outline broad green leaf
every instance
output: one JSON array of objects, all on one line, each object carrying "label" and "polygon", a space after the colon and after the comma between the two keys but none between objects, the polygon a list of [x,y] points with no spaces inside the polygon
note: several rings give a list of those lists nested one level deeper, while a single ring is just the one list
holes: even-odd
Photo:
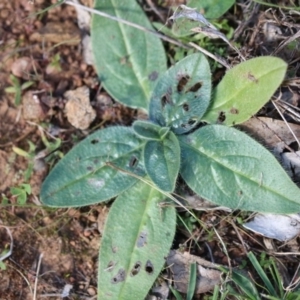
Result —
[{"label": "broad green leaf", "polygon": [[181,151],[182,155],[181,170],[181,175],[191,189],[204,198],[214,203],[234,209],[238,209],[270,213],[291,213],[300,212],[300,191],[279,164],[272,154],[254,140],[245,134],[233,128],[220,125],[208,125],[201,128],[189,135],[180,137]]},{"label": "broad green leaf", "polygon": [[162,128],[162,127],[149,121],[146,121],[138,120],[134,122],[132,127],[133,127],[134,132],[140,137],[144,139],[151,140],[160,140],[161,136],[160,135],[160,131]]},{"label": "broad green leaf", "polygon": [[248,60],[248,61],[241,63],[228,71],[213,93],[211,105],[204,116],[202,120],[211,123],[221,123],[229,126],[238,124],[247,120],[261,109],[265,103],[269,100],[281,83],[286,73],[287,65],[283,60],[275,57],[264,56]]},{"label": "broad green leaf", "polygon": [[[152,34],[106,18],[95,15],[93,15],[92,27],[91,31],[92,35],[92,44],[95,61],[95,66],[102,85],[110,95],[127,106],[148,110],[150,96],[159,77],[166,69],[166,59],[164,49],[162,43],[159,38]],[[135,0],[95,0],[95,9],[96,9],[111,15],[151,29],[151,25],[143,11]]]},{"label": "broad green leaf", "polygon": [[191,0],[187,2],[187,6],[194,8],[195,8],[203,14],[206,18],[215,19],[216,19],[220,17],[226,12],[230,9],[230,8],[235,2],[235,0],[200,0],[202,1],[196,0]]},{"label": "broad green leaf", "polygon": [[197,53],[188,56],[169,69],[160,79],[153,92],[150,104],[150,119],[164,127],[171,127],[175,133],[180,134],[187,132],[195,127],[205,112],[209,104],[211,94],[211,77],[210,68],[207,60],[204,55]]},{"label": "broad green leaf", "polygon": [[164,191],[171,192],[174,190],[176,181],[178,174],[180,166],[180,148],[178,140],[174,133],[170,131],[165,138],[160,141],[149,141],[145,144],[144,153],[144,162],[146,171],[148,175],[151,179],[158,187]]},{"label": "broad green leaf", "polygon": [[102,238],[99,259],[98,292],[98,300],[125,300],[130,299],[139,300],[143,300],[159,274],[163,266],[173,240],[176,224],[176,214],[173,205],[163,205],[166,201],[166,197],[153,188],[140,181],[118,197],[111,207]]},{"label": "broad green leaf", "polygon": [[130,128],[122,127],[110,127],[96,132],[89,136],[72,149],[52,170],[42,185],[41,196],[41,201],[46,205],[58,207],[83,206],[100,202],[112,198],[128,188],[136,182],[136,178],[124,172],[127,172],[141,176],[145,175],[142,159],[142,149],[144,145],[141,139],[138,138]]}]

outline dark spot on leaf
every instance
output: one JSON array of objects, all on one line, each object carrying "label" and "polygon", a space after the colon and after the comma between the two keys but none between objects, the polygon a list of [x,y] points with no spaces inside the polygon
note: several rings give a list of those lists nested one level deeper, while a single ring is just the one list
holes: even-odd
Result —
[{"label": "dark spot on leaf", "polygon": [[92,166],[88,166],[87,169],[88,171],[92,171],[93,169],[93,167]]},{"label": "dark spot on leaf", "polygon": [[91,144],[95,144],[99,143],[99,140],[97,139],[93,139],[92,141],[91,139]]},{"label": "dark spot on leaf", "polygon": [[186,103],[184,103],[182,107],[183,107],[184,111],[189,111],[189,105]]},{"label": "dark spot on leaf", "polygon": [[161,104],[163,109],[164,108],[168,102],[167,97],[165,94],[161,99]]},{"label": "dark spot on leaf", "polygon": [[167,105],[165,104],[172,104],[172,101],[169,94],[167,94],[165,95],[161,98],[162,109],[163,108]]},{"label": "dark spot on leaf", "polygon": [[242,196],[243,195],[243,191],[239,190],[238,193],[239,196]]},{"label": "dark spot on leaf", "polygon": [[139,248],[144,246],[146,244],[147,240],[147,232],[141,232],[139,235],[137,242],[137,247],[139,247]]},{"label": "dark spot on leaf", "polygon": [[193,85],[193,86],[188,89],[188,92],[197,92],[202,86],[202,82],[197,82],[197,83]]},{"label": "dark spot on leaf", "polygon": [[219,114],[218,118],[218,122],[221,123],[222,123],[226,120],[226,116],[224,112],[222,110]]},{"label": "dark spot on leaf", "polygon": [[118,248],[115,246],[112,247],[112,252],[115,253],[118,251]]},{"label": "dark spot on leaf", "polygon": [[106,269],[104,270],[109,272],[113,271],[114,267],[115,267],[116,263],[112,261],[111,260],[108,264]]},{"label": "dark spot on leaf", "polygon": [[179,92],[182,92],[184,89],[190,78],[189,75],[185,74],[187,75],[181,75],[178,81],[177,87],[177,91]]},{"label": "dark spot on leaf", "polygon": [[150,275],[153,273],[154,269],[153,265],[150,260],[147,260],[145,267],[145,271]]},{"label": "dark spot on leaf", "polygon": [[192,119],[191,118],[188,122],[188,125],[193,126],[196,122],[196,120]]},{"label": "dark spot on leaf", "polygon": [[111,283],[114,284],[116,284],[125,280],[126,274],[125,270],[123,269],[119,269],[119,270],[116,276],[115,276],[111,279]]},{"label": "dark spot on leaf", "polygon": [[153,72],[149,74],[148,79],[151,81],[155,81],[158,77],[159,73],[157,71],[153,71]]},{"label": "dark spot on leaf", "polygon": [[130,277],[131,275],[132,277],[137,275],[139,272],[141,268],[141,262],[139,261],[137,261],[133,267],[130,273]]},{"label": "dark spot on leaf", "polygon": [[258,83],[258,79],[256,79],[256,77],[252,74],[249,72],[248,71],[247,77],[249,80],[255,82],[253,83]]},{"label": "dark spot on leaf", "polygon": [[131,168],[135,168],[138,164],[138,159],[134,156],[132,156],[129,163],[129,167]]},{"label": "dark spot on leaf", "polygon": [[235,108],[231,108],[230,111],[231,114],[239,114],[239,110]]},{"label": "dark spot on leaf", "polygon": [[132,67],[132,65],[130,61],[130,55],[127,55],[123,56],[120,60],[120,64],[123,65],[127,65],[128,67]]},{"label": "dark spot on leaf", "polygon": [[99,163],[99,159],[95,159],[93,160],[94,164],[98,164]]},{"label": "dark spot on leaf", "polygon": [[167,90],[167,93],[161,97],[161,104],[163,109],[166,105],[167,104],[173,104],[173,102],[171,98],[172,93],[172,89],[170,86]]},{"label": "dark spot on leaf", "polygon": [[191,119],[187,122],[189,123],[182,123],[180,126],[183,128],[188,128],[194,125],[195,125],[196,121],[197,120]]}]

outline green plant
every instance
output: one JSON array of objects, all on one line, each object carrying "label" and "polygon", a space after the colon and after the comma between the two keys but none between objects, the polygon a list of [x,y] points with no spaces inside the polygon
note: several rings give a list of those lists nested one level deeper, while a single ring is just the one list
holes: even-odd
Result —
[{"label": "green plant", "polygon": [[14,103],[16,106],[20,105],[21,101],[21,92],[35,83],[32,81],[27,81],[22,84],[20,84],[20,82],[18,78],[13,75],[10,75],[10,79],[13,85],[6,88],[5,87],[5,92],[15,94],[15,98]]},{"label": "green plant", "polygon": [[60,63],[61,58],[59,53],[55,54],[51,59],[51,61],[49,65],[55,69],[56,71],[60,72],[62,69]]},{"label": "green plant", "polygon": [[[300,300],[300,294],[299,290],[297,291],[295,285],[293,289],[284,289],[281,276],[278,268],[273,258],[265,258],[265,253],[262,253],[260,263],[256,258],[252,252],[248,252],[248,258],[262,282],[262,284],[253,281],[245,272],[237,270],[232,270],[231,275],[230,273],[231,282],[227,282],[223,288],[223,293],[226,292],[230,296],[234,296],[238,299],[245,300],[259,300],[263,299],[282,300]],[[222,268],[222,270],[225,274],[229,274],[229,270]],[[219,299],[216,295],[215,299]],[[268,273],[264,272],[268,270]]]},{"label": "green plant", "polygon": [[[33,173],[34,169],[35,160],[37,159],[36,148],[36,146],[30,141],[28,141],[29,147],[27,151],[15,146],[12,148],[14,152],[18,155],[25,157],[28,161],[28,165],[25,171],[24,172],[24,179],[26,183],[30,178]],[[45,153],[49,153],[45,159],[46,162],[49,163],[53,162],[53,159],[57,156],[61,159],[63,155],[60,151],[54,152],[56,150],[60,147],[61,143],[61,139],[57,138],[53,142],[49,142],[46,137],[44,133],[44,130],[39,125],[39,129],[41,137],[43,143],[46,148],[44,151]]]},{"label": "green plant", "polygon": [[206,18],[216,19],[221,17],[225,12],[229,10],[231,6],[235,3],[235,0],[205,0],[201,1],[195,0],[190,0],[188,1],[187,2],[187,6],[191,7],[196,9],[204,14]]},{"label": "green plant", "polygon": [[31,194],[31,186],[28,184],[21,184],[20,186],[16,187],[11,187],[10,190],[11,193],[13,197],[14,197],[17,199],[17,203],[21,205],[22,205],[26,204],[28,196],[29,195]]},{"label": "green plant", "polygon": [[[199,195],[217,204],[237,209],[266,212],[287,213],[298,211],[300,207],[299,191],[272,155],[264,148],[245,134],[233,128],[218,124],[213,124],[198,128],[200,122],[203,118],[212,122],[222,122],[230,125],[242,122],[256,112],[268,99],[283,79],[286,68],[286,64],[278,58],[268,57],[257,58],[240,64],[228,72],[216,88],[210,104],[211,93],[210,72],[206,58],[200,54],[194,54],[187,57],[172,67],[161,77],[152,94],[149,111],[150,121],[134,121],[132,128],[120,127],[111,127],[95,132],[71,150],[54,168],[45,181],[42,187],[41,198],[44,204],[58,207],[81,206],[108,200],[120,194],[111,208],[101,246],[99,260],[99,299],[104,299],[110,294],[115,299],[124,297],[135,291],[136,299],[143,299],[163,265],[165,256],[170,248],[175,230],[175,211],[169,200],[173,198],[169,193],[174,191],[179,171],[188,185]],[[229,85],[222,95],[218,92],[223,89],[224,82]],[[250,98],[252,106],[248,107]]]},{"label": "green plant", "polygon": [[[103,86],[111,95],[115,99],[131,107],[147,110],[150,96],[153,89],[160,75],[165,72],[167,68],[165,52],[162,43],[159,38],[150,33],[133,28],[124,24],[113,21],[106,18],[94,15],[92,22],[92,43],[95,54],[95,65]],[[147,28],[152,28],[151,25],[144,12],[136,1],[127,1],[125,10],[121,1],[103,0],[95,0],[95,9],[116,17],[124,19]]]},{"label": "green plant", "polygon": [[29,147],[30,148],[26,151],[18,147],[14,146],[12,148],[15,153],[26,158],[28,161],[28,165],[25,171],[24,172],[24,179],[26,183],[30,178],[33,172],[35,155],[36,146],[30,141],[28,141]]},{"label": "green plant", "polygon": [[[192,29],[196,27],[204,27],[213,29],[217,28],[206,19],[217,19],[222,15],[234,4],[235,0],[227,0],[223,1],[219,0],[215,1],[209,0],[199,1],[195,0],[191,0],[187,2],[187,6],[181,4],[175,11],[173,16],[170,18],[174,20],[172,28],[172,32],[175,36],[182,37],[187,36],[193,34]],[[221,26],[220,22],[218,25]]]},{"label": "green plant", "polygon": [[[175,231],[176,217],[172,193],[175,189],[179,173],[191,189],[206,199],[229,208],[266,212],[288,213],[300,210],[299,190],[274,158],[267,150],[245,134],[231,127],[248,119],[267,102],[283,80],[287,68],[286,63],[276,57],[259,57],[240,64],[229,71],[212,93],[210,68],[205,56],[198,53],[187,56],[164,73],[165,61],[160,42],[144,33],[133,39],[137,32],[122,25],[112,25],[111,21],[93,16],[93,44],[95,51],[97,70],[106,89],[115,99],[132,107],[139,107],[149,112],[149,121],[136,120],[131,127],[110,127],[93,133],[71,150],[52,170],[42,185],[41,199],[44,204],[55,207],[72,207],[94,204],[116,197],[109,214],[102,239],[99,257],[98,286],[98,299],[144,299],[164,264],[164,258],[170,249]],[[122,9],[111,1],[96,1],[95,7],[149,26],[142,12],[134,1],[129,2],[128,8]],[[189,297],[192,297],[194,281],[191,276]],[[107,43],[99,45],[100,40],[106,39]],[[204,120],[211,125],[200,126]],[[148,49],[145,53],[139,49]],[[152,45],[159,48],[153,50]]]}]

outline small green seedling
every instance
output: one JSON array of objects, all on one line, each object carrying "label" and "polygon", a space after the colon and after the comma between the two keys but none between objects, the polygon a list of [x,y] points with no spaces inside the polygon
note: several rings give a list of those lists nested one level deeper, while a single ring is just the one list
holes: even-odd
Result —
[{"label": "small green seedling", "polygon": [[28,141],[29,147],[30,148],[26,151],[18,147],[14,146],[12,148],[15,153],[20,156],[25,157],[28,161],[28,165],[24,173],[24,179],[26,183],[30,178],[33,172],[35,155],[36,146],[30,141]]},{"label": "small green seedling", "polygon": [[[26,169],[24,172],[24,181],[27,182],[30,178],[33,173],[36,161],[39,157],[40,156],[36,154],[36,146],[30,141],[28,141],[29,147],[27,151],[15,146],[12,148],[15,153],[20,156],[24,157],[28,160],[28,164]],[[54,162],[54,160],[57,156],[61,159],[63,155],[61,151],[56,151],[61,145],[61,139],[57,138],[52,141],[48,141],[48,140],[45,135],[44,130],[40,125],[39,129],[42,141],[45,147],[43,151],[43,157],[46,156],[45,161],[50,164]]]},{"label": "small green seedling", "polygon": [[50,66],[58,72],[60,72],[62,70],[61,65],[61,61],[60,63],[61,57],[59,53],[56,53],[52,58],[49,65]]},{"label": "small green seedling", "polygon": [[11,74],[10,77],[11,83],[12,81],[12,86],[5,88],[5,92],[15,94],[15,97],[14,104],[17,106],[21,104],[21,95],[22,91],[28,88],[35,83],[32,81],[27,81],[22,84],[20,84],[20,82],[18,78]]},{"label": "small green seedling", "polygon": [[11,193],[13,197],[14,197],[17,199],[17,203],[20,205],[22,205],[26,204],[28,197],[31,193],[31,186],[28,184],[21,184],[20,186],[16,187],[11,187],[10,190]]}]

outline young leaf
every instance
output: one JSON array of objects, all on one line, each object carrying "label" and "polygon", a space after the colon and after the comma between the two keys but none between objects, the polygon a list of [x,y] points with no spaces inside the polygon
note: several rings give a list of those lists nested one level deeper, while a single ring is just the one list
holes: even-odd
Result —
[{"label": "young leaf", "polygon": [[228,71],[213,93],[211,105],[201,120],[211,123],[221,123],[230,126],[238,124],[247,120],[261,109],[264,104],[269,100],[281,83],[284,78],[287,68],[287,64],[282,60],[278,58],[265,56],[266,57],[258,57],[241,63]]},{"label": "young leaf", "polygon": [[181,147],[182,159],[180,172],[183,178],[187,183],[191,189],[204,198],[220,205],[236,209],[273,213],[294,213],[300,211],[300,191],[281,167],[272,154],[254,140],[245,134],[233,128],[220,125],[208,125],[187,136],[183,136],[179,139]]},{"label": "young leaf", "polygon": [[168,192],[172,192],[174,189],[180,166],[180,148],[178,140],[174,133],[170,131],[161,141],[149,141],[145,144],[144,153],[144,161],[146,170],[148,175],[151,179],[158,187],[164,191]]},{"label": "young leaf", "polygon": [[41,196],[41,201],[48,206],[60,207],[79,206],[83,206],[100,202],[111,198],[117,195],[121,192],[131,187],[137,180],[136,178],[119,170],[119,168],[131,173],[141,176],[145,175],[142,159],[142,149],[145,143],[136,136],[130,128],[120,127],[110,127],[96,132],[89,136],[75,147],[55,166],[42,185]]},{"label": "young leaf", "polygon": [[162,127],[149,121],[146,121],[138,120],[134,122],[132,127],[135,133],[140,137],[147,140],[160,140],[160,131],[162,128]]},{"label": "young leaf", "polygon": [[117,299],[131,299],[140,300],[144,299],[160,272],[165,262],[164,258],[168,253],[173,240],[176,224],[176,214],[173,205],[161,206],[166,200],[164,196],[155,189],[140,181],[131,188],[119,196],[112,205],[105,228],[101,243],[99,259],[98,294],[98,300]]},{"label": "young leaf", "polygon": [[[162,43],[159,38],[150,33],[145,32],[129,26],[97,15],[93,15],[92,28],[92,44],[95,61],[95,66],[103,86],[112,97],[128,106],[148,110],[150,96],[159,76],[166,71],[166,59],[164,49]],[[151,25],[143,11],[135,0],[126,1],[100,0],[95,0],[95,9],[146,27],[151,29]]]},{"label": "young leaf", "polygon": [[211,89],[211,77],[210,68],[207,60],[204,55],[197,53],[186,57],[168,70],[160,79],[153,92],[150,104],[150,119],[164,127],[171,127],[175,133],[180,134],[187,132],[194,128],[205,112],[209,104]]}]

